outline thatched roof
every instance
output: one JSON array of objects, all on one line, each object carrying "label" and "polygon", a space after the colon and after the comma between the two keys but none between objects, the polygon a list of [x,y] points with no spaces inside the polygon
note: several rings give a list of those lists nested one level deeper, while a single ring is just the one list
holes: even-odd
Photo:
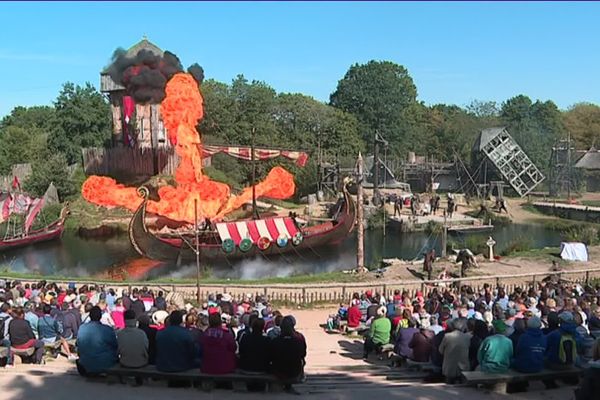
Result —
[{"label": "thatched roof", "polygon": [[596,170],[600,169],[600,151],[592,147],[592,148],[585,153],[576,163],[573,167],[577,168],[589,170]]},{"label": "thatched roof", "polygon": [[495,137],[502,133],[505,129],[505,127],[495,127],[491,128],[488,128],[481,131],[479,136],[473,146],[473,151],[479,152],[480,151]]},{"label": "thatched roof", "polygon": [[[148,40],[145,35],[140,41],[129,48],[126,53],[126,56],[132,58],[136,56],[140,50],[147,50],[151,52],[156,55],[162,56],[165,52],[156,45]],[[107,74],[109,69],[110,65],[106,66],[100,74]]]}]

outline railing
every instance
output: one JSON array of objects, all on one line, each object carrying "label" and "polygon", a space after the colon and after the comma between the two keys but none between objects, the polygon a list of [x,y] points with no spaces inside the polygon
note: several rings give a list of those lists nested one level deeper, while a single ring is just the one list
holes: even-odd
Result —
[{"label": "railing", "polygon": [[[537,282],[542,277],[556,275],[564,279],[571,277],[570,281],[578,283],[587,283],[594,277],[600,277],[600,267],[590,269],[570,270],[555,272],[540,272],[506,275],[480,276],[429,281],[417,280],[402,280],[341,283],[289,284],[201,284],[200,291],[201,298],[205,298],[212,293],[229,293],[236,301],[241,299],[247,294],[254,296],[260,295],[267,297],[272,301],[299,304],[340,303],[349,301],[354,292],[363,292],[368,290],[382,294],[387,297],[393,294],[394,290],[407,290],[413,297],[417,291],[421,291],[425,295],[435,288],[452,286],[469,285],[478,292],[486,282],[493,287],[501,285],[510,293],[515,287]],[[196,284],[148,283],[143,282],[135,283],[108,283],[89,280],[74,279],[69,281],[46,279],[47,282],[55,282],[61,286],[67,286],[69,282],[74,282],[79,285],[88,284],[98,284],[116,289],[130,289],[145,286],[155,291],[176,292],[181,293],[185,299],[196,299]],[[19,279],[24,283],[31,283],[36,282],[29,279]],[[1,277],[12,281],[14,278]]]}]

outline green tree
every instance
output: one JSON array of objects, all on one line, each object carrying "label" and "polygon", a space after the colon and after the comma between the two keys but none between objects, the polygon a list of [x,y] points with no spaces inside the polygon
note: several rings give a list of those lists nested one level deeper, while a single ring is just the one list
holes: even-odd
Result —
[{"label": "green tree", "polygon": [[35,128],[44,133],[49,133],[54,125],[55,109],[49,106],[39,106],[27,107],[17,106],[12,110],[10,114],[4,117],[0,122],[0,131],[9,126],[14,126],[27,129],[31,128]]},{"label": "green tree", "polygon": [[600,145],[600,107],[596,105],[588,103],[581,103],[573,105],[568,111],[563,114],[563,120],[566,130],[569,131],[579,147],[583,147],[587,149],[591,147]]},{"label": "green tree", "polygon": [[373,142],[374,135],[377,130],[390,142],[397,152],[403,151],[404,147],[403,139],[407,136],[413,126],[408,123],[414,117],[411,113],[412,107],[416,102],[417,90],[407,70],[403,66],[387,61],[371,61],[366,64],[353,64],[343,78],[339,81],[335,92],[330,95],[330,104],[356,116],[360,123],[364,141],[370,146]]},{"label": "green tree", "polygon": [[556,140],[563,136],[565,132],[561,113],[556,104],[551,101],[542,102],[538,100],[534,104],[528,96],[520,95],[509,99],[503,103],[500,117],[501,121],[507,128],[509,132],[521,146],[525,152],[539,168],[543,170],[548,167],[552,147]]},{"label": "green tree", "polygon": [[22,127],[10,125],[0,130],[0,174],[7,174],[11,169],[12,165],[19,163],[29,163],[41,158],[46,144],[46,140],[45,135],[35,128],[29,128],[27,129]]},{"label": "green tree", "polygon": [[35,196],[42,196],[45,192],[51,182],[56,186],[61,202],[76,194],[78,190],[75,184],[68,167],[66,157],[62,154],[58,153],[56,154],[48,154],[48,157],[37,161],[32,164],[32,173],[24,183],[24,190],[29,193]]},{"label": "green tree", "polygon": [[49,137],[48,144],[50,149],[64,154],[69,165],[81,161],[81,147],[103,146],[110,139],[111,131],[110,109],[109,105],[102,95],[89,82],[82,86],[70,83],[65,83],[54,104],[56,111],[56,124]]}]

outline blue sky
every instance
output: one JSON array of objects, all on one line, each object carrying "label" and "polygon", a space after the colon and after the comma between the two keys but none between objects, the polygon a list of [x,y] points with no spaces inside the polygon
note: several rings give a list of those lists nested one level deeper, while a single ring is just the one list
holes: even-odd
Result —
[{"label": "blue sky", "polygon": [[419,99],[428,104],[445,103],[464,106],[474,99],[503,101],[522,92],[534,99],[553,100],[563,109],[581,100],[600,104],[600,3],[392,3],[388,2],[270,3],[2,3],[0,9],[0,116],[7,114],[16,105],[51,104],[63,82],[70,81],[80,84],[89,81],[98,87],[99,71],[107,64],[115,47],[129,47],[146,35],[157,45],[178,55],[185,67],[196,61],[204,67],[206,77],[228,82],[241,72],[249,79],[263,80],[280,92],[302,92],[325,102],[351,64],[377,60],[389,60],[406,66],[417,85]]}]

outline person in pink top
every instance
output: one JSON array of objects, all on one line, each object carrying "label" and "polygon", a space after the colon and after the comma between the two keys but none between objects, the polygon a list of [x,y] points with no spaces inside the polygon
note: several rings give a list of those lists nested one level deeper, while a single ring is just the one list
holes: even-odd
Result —
[{"label": "person in pink top", "polygon": [[111,316],[114,322],[116,330],[117,329],[124,329],[125,327],[125,322],[124,318],[125,308],[123,305],[122,297],[116,300],[116,301],[114,309],[111,312]]},{"label": "person in pink top", "polygon": [[217,313],[209,314],[209,328],[205,331],[200,340],[202,345],[203,356],[202,359],[201,372],[211,374],[225,374],[233,372],[236,368],[237,362],[235,353],[237,348],[235,340],[232,334],[227,330],[222,327],[221,316]]}]

